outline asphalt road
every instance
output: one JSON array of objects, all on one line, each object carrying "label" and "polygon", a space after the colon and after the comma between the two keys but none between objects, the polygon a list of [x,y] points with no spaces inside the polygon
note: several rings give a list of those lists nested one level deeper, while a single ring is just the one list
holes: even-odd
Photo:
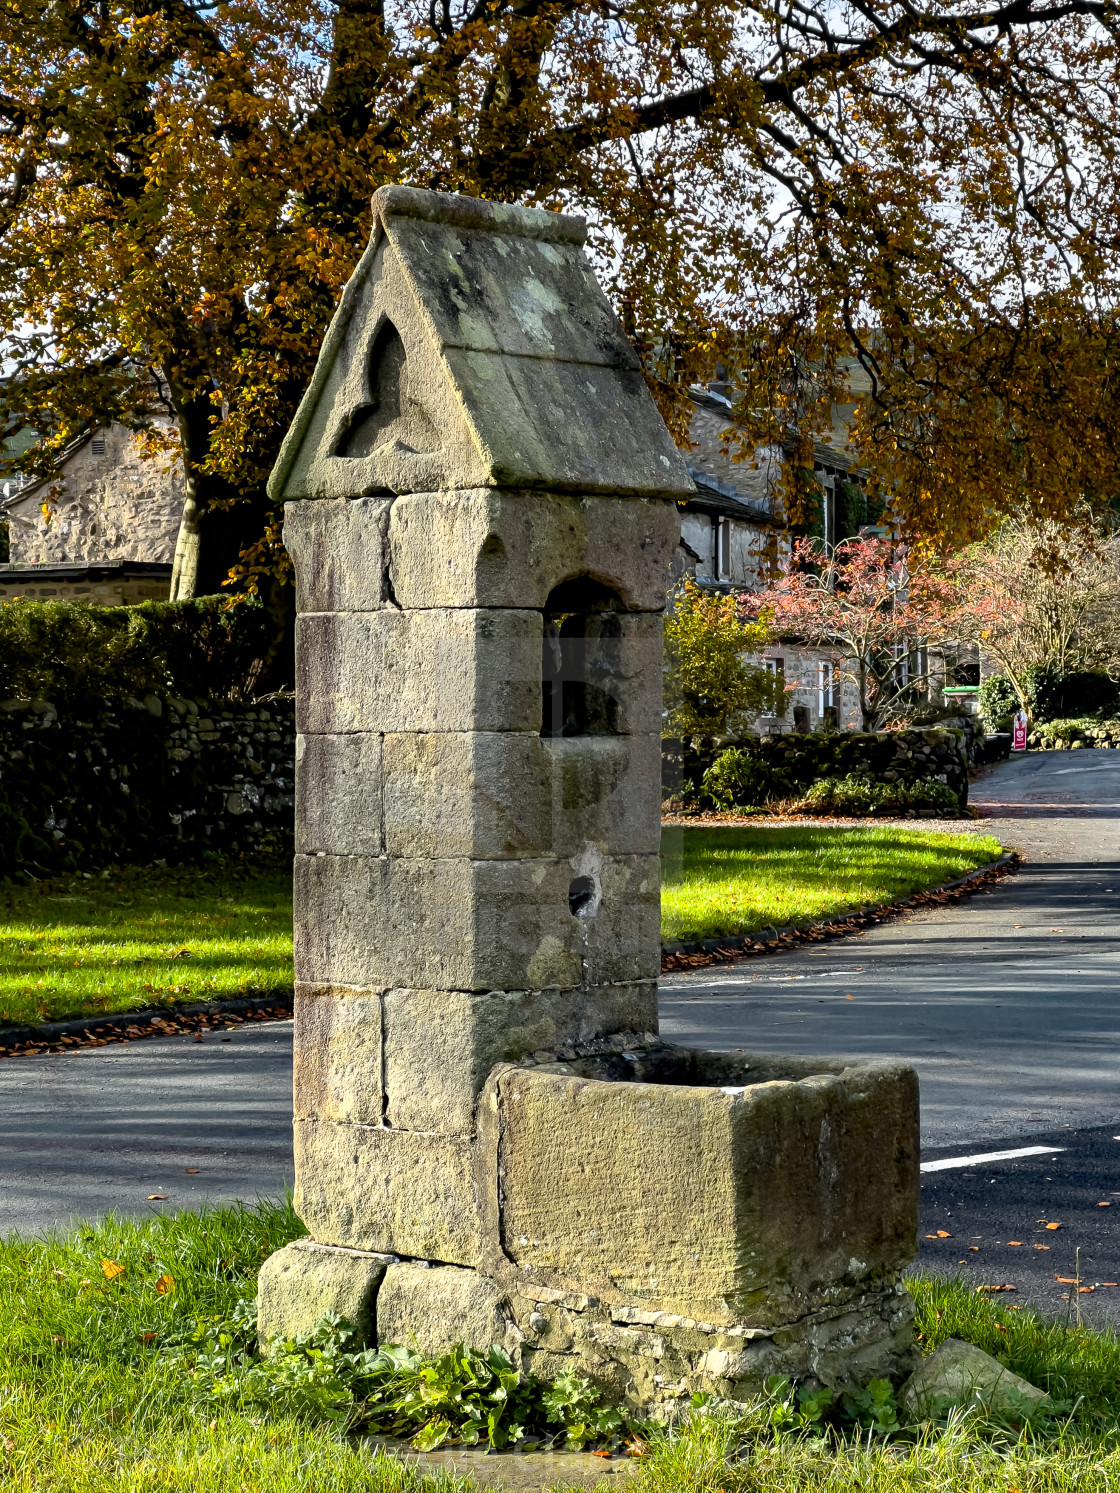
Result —
[{"label": "asphalt road", "polygon": [[[1119,1320],[1120,1260],[1120,1088],[1116,1082],[1120,1017],[1115,996],[1120,965],[1120,751],[1036,754],[995,768],[975,788],[972,801],[987,817],[971,826],[1022,850],[1028,861],[1017,875],[961,904],[916,912],[849,940],[663,980],[661,1029],[669,1039],[718,1049],[896,1055],[914,1061],[922,1082],[923,1159],[950,1159],[1033,1145],[1062,1146],[1043,1155],[927,1173],[923,1194],[923,1264],[969,1274],[977,1284],[1016,1284],[1015,1301],[1035,1300],[1052,1312],[1082,1308],[1086,1320]],[[0,1230],[31,1233],[115,1209],[126,1213],[279,1195],[290,1181],[290,1022],[242,1027],[221,1036],[158,1039],[0,1062]],[[1054,1276],[1075,1276],[1080,1246],[1082,1293]]]},{"label": "asphalt road", "polygon": [[191,1036],[150,1039],[43,1056],[7,1058],[0,1062],[0,1234],[11,1231],[32,1234],[112,1211],[133,1215],[281,1195],[292,1180],[291,1107],[291,1022],[255,1022],[196,1042]]}]

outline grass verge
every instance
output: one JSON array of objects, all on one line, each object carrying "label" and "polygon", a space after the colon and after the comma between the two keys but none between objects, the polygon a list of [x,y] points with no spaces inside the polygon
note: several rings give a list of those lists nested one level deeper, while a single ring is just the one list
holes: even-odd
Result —
[{"label": "grass verge", "polygon": [[[15,1025],[182,1003],[265,995],[292,987],[291,874],[288,861],[211,864],[202,867],[128,868],[95,878],[69,876],[26,886],[0,885],[0,1023]],[[883,827],[690,827],[663,831],[662,936],[668,940],[729,936],[818,918],[862,904],[888,902],[949,880],[998,857],[1002,849],[992,837]]]},{"label": "grass verge", "polygon": [[[85,1227],[62,1239],[0,1242],[0,1483],[19,1493],[308,1493],[454,1493],[465,1485],[450,1475],[422,1476],[347,1439],[337,1425],[313,1412],[291,1413],[285,1394],[245,1411],[218,1383],[211,1404],[200,1403],[190,1380],[161,1348],[197,1317],[227,1317],[252,1290],[261,1258],[303,1230],[287,1208],[263,1205]],[[775,1433],[772,1405],[765,1402],[695,1415],[671,1436],[659,1438],[636,1472],[635,1493],[787,1493],[934,1493],[1048,1493],[1120,1487],[1120,1344],[1112,1334],[1070,1328],[979,1298],[958,1282],[919,1280],[913,1283],[922,1343],[928,1350],[948,1336],[968,1338],[1077,1409],[1068,1420],[1016,1431],[965,1420],[895,1436]]]},{"label": "grass verge", "polygon": [[770,927],[803,923],[867,904],[885,904],[952,880],[1000,857],[1003,847],[991,836],[880,826],[747,826],[737,827],[676,826],[662,830],[662,937],[667,941],[694,940],[750,933]]},{"label": "grass verge", "polygon": [[0,884],[0,1023],[24,1024],[166,1004],[255,996],[292,988],[291,861],[273,862],[241,863],[215,861],[204,866],[127,868],[94,878],[71,875],[26,886]]}]

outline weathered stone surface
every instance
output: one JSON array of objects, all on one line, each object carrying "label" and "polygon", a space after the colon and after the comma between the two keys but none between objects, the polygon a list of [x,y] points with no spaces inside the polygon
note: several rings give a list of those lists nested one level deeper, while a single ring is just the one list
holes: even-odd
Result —
[{"label": "weathered stone surface", "polygon": [[657,854],[660,840],[660,740],[657,735],[541,738],[537,733],[403,733],[386,735],[383,746],[385,847],[390,856],[407,857],[519,858],[546,855],[572,856],[590,842],[615,854]]},{"label": "weathered stone surface", "polygon": [[572,1366],[593,1379],[613,1399],[660,1418],[677,1416],[698,1391],[733,1400],[745,1400],[761,1393],[771,1375],[783,1375],[795,1381],[811,1378],[840,1391],[863,1387],[873,1378],[883,1376],[897,1380],[911,1370],[916,1357],[912,1333],[913,1302],[900,1280],[876,1290],[851,1294],[845,1301],[770,1331],[739,1324],[724,1326],[634,1306],[610,1307],[594,1298],[529,1287],[523,1294],[512,1288],[510,1298],[523,1339],[519,1355],[521,1366],[547,1379]]},{"label": "weathered stone surface", "polygon": [[323,502],[293,502],[285,506],[283,541],[293,561],[296,585],[296,606],[299,613],[378,610],[385,604],[385,578],[390,498],[349,499],[345,497]]},{"label": "weathered stone surface", "polygon": [[501,1069],[488,1085],[498,1122],[500,1225],[505,1257],[549,1283],[570,1282],[608,1298],[655,1302],[659,1308],[714,1322],[742,1321],[761,1328],[778,1327],[869,1288],[900,1269],[914,1253],[918,1192],[917,1081],[912,1069],[899,1064],[821,1059],[814,1075],[781,1079],[782,1059],[770,1059],[759,1082],[743,1057],[739,1082],[729,1081],[727,1057],[713,1065],[719,1086],[693,1086],[708,1054],[690,1053],[677,1060],[669,1048],[665,1061],[635,1068],[655,1082],[605,1081],[532,1069]]},{"label": "weathered stone surface", "polygon": [[377,1125],[383,1120],[384,1104],[382,1068],[382,1007],[380,991],[297,982],[295,987],[293,1047],[294,1116]]},{"label": "weathered stone surface", "polygon": [[411,495],[398,499],[392,510],[389,533],[390,571],[395,599],[404,607],[543,607],[554,588],[571,577],[588,574],[615,591],[628,608],[663,611],[671,561],[680,536],[680,517],[675,505],[658,499],[593,497],[522,491],[477,489]]},{"label": "weathered stone surface", "polygon": [[469,1142],[437,1135],[318,1120],[297,1120],[294,1125],[296,1174],[295,1209],[317,1241],[464,1265],[478,1265],[481,1251],[480,1228],[474,1190]]},{"label": "weathered stone surface", "polygon": [[382,739],[377,733],[356,733],[341,735],[300,735],[296,742],[295,809],[295,847],[297,852],[354,855],[379,855],[383,850],[381,768]]},{"label": "weathered stone surface", "polygon": [[1014,1373],[978,1347],[956,1339],[948,1339],[924,1361],[902,1388],[898,1399],[909,1418],[916,1420],[942,1415],[951,1407],[979,1407],[998,1416],[1020,1416],[1053,1403],[1046,1393]]},{"label": "weathered stone surface", "polygon": [[414,1346],[426,1354],[441,1354],[461,1342],[483,1350],[494,1344],[513,1348],[517,1340],[511,1308],[498,1284],[475,1271],[446,1266],[429,1268],[408,1261],[389,1266],[377,1297],[376,1326],[378,1345]]},{"label": "weathered stone surface", "polygon": [[360,1345],[371,1345],[374,1340],[373,1308],[379,1285],[394,1256],[333,1248],[302,1238],[269,1256],[259,1271],[257,1304],[259,1341],[265,1351],[272,1342],[312,1332],[326,1313],[338,1313],[354,1326]]},{"label": "weathered stone surface", "polygon": [[569,990],[464,992],[460,991],[392,989],[384,995],[384,1075],[387,1122],[396,1128],[438,1131],[447,1134],[469,1134],[474,1128],[474,1105],[494,1064],[617,1032],[655,1032],[657,1028],[657,988],[654,982]]},{"label": "weathered stone surface", "polygon": [[431,610],[317,614],[298,617],[296,630],[297,730],[317,734],[412,731],[537,731],[541,725],[542,617],[538,611],[435,609]]},{"label": "weathered stone surface", "polygon": [[[344,497],[360,493],[435,491],[450,487],[524,486],[671,497],[693,492],[684,464],[650,398],[631,348],[579,248],[581,223],[558,215],[389,186],[374,195],[374,236],[343,296],[322,348],[316,370],[281,452],[268,489],[275,499]],[[386,355],[387,327],[400,354]]]},{"label": "weathered stone surface", "polygon": [[605,856],[592,846],[580,855],[564,860],[397,860],[351,857],[295,857],[295,969],[299,981],[377,988],[394,983],[415,988],[478,990],[609,984],[655,978],[659,970],[659,864],[656,856]]}]

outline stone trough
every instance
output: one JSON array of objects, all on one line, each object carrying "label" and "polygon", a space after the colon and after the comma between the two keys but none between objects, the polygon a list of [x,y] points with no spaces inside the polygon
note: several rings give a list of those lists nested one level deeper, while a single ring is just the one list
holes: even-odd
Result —
[{"label": "stone trough", "polygon": [[661,620],[681,500],[693,486],[645,387],[637,361],[583,255],[580,219],[390,187],[375,195],[373,240],[347,289],[273,477],[297,579],[296,1206],[311,1234],[265,1262],[259,1294],[261,1339],[310,1329],[328,1309],[351,1318],[366,1342],[504,1343],[525,1367],[548,1375],[573,1362],[621,1401],[662,1414],[699,1388],[742,1397],[775,1371],[843,1386],[912,1367],[911,1317],[899,1274],[915,1252],[918,1171],[916,1076],[902,1064],[702,1053],[658,1040]]}]

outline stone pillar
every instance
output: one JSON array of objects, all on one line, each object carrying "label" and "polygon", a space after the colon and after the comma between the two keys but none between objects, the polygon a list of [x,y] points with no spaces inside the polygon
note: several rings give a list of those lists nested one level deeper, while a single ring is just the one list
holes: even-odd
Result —
[{"label": "stone pillar", "polygon": [[[573,1360],[633,1403],[663,1405],[703,1381],[731,1385],[808,1361],[805,1351],[742,1354],[797,1319],[803,1342],[841,1341],[877,1365],[906,1348],[896,1273],[911,1251],[914,1086],[907,1072],[882,1065],[793,1064],[741,1082],[749,1062],[669,1049],[658,1041],[661,617],[679,526],[676,504],[693,486],[645,387],[636,358],[584,259],[582,220],[399,187],[376,193],[372,241],[345,293],[273,477],[297,578],[297,781],[295,1081],[296,1206],[312,1237],[271,1257],[260,1276],[261,1338],[310,1329],[326,1309],[344,1311],[371,1341],[501,1341],[544,1372]],[[836,1194],[880,1142],[893,1154],[859,1213]],[[795,1204],[766,1198],[791,1164],[812,1169]],[[668,1316],[678,1330],[663,1374]],[[801,1235],[795,1268],[781,1239]]]}]

